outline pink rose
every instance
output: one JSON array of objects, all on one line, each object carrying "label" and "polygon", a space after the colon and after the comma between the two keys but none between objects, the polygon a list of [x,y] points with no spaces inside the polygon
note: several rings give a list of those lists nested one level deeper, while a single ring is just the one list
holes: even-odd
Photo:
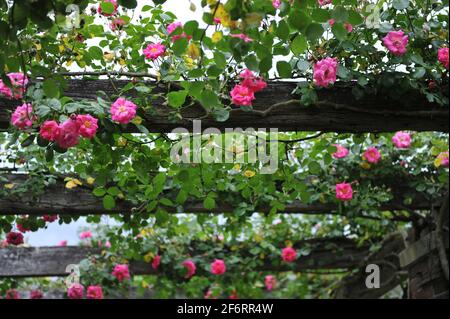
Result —
[{"label": "pink rose", "polygon": [[272,3],[272,4],[275,9],[279,9],[281,5],[281,0],[273,0]]},{"label": "pink rose", "polygon": [[84,294],[84,286],[78,283],[73,283],[72,286],[71,284],[67,290],[67,294],[70,299],[82,299]]},{"label": "pink rose", "polygon": [[103,291],[101,286],[89,286],[87,290],[87,299],[103,299]]},{"label": "pink rose", "polygon": [[98,128],[98,120],[90,115],[88,114],[86,115],[77,115],[76,119],[79,129],[79,134],[84,137],[90,139],[94,137]]},{"label": "pink rose", "polygon": [[17,229],[20,231],[18,232],[25,233],[27,232],[30,231],[30,229],[26,227],[25,227],[20,223],[17,224]]},{"label": "pink rose", "polygon": [[383,43],[384,45],[393,55],[400,56],[404,55],[406,53],[407,49],[406,47],[408,43],[408,35],[405,35],[403,31],[399,30],[401,31],[390,31],[383,39]]},{"label": "pink rose", "polygon": [[265,278],[265,286],[268,291],[272,291],[276,286],[277,282],[275,277],[271,275],[267,275]]},{"label": "pink rose", "polygon": [[351,33],[353,31],[353,27],[350,23],[346,22],[345,21],[344,26],[348,33]]},{"label": "pink rose", "polygon": [[252,102],[255,98],[254,93],[252,90],[247,87],[243,85],[236,85],[230,93],[232,100],[233,104],[237,105],[248,106],[252,106]]},{"label": "pink rose", "polygon": [[25,103],[24,105],[18,106],[14,112],[11,117],[11,124],[18,128],[18,129],[23,130],[28,129],[32,127],[33,123],[38,118],[32,114],[33,112],[32,105],[28,103],[29,104]]},{"label": "pink rose", "polygon": [[75,146],[79,143],[79,129],[78,125],[76,121],[71,119],[69,119],[60,125],[60,132],[58,137],[56,141],[58,145],[62,148],[66,149]]},{"label": "pink rose", "polygon": [[226,266],[224,261],[219,259],[215,259],[214,262],[211,263],[210,267],[211,273],[215,275],[219,275],[224,274],[226,270]]},{"label": "pink rose", "polygon": [[241,85],[242,85],[248,88],[255,93],[261,91],[267,87],[267,83],[259,77],[256,77],[252,71],[248,69],[245,69],[240,75],[240,76],[243,80],[242,79]]},{"label": "pink rose", "polygon": [[438,61],[443,64],[446,69],[450,68],[449,67],[449,48],[447,47],[443,47],[438,50]]},{"label": "pink rose", "polygon": [[43,215],[43,220],[46,222],[50,223],[54,222],[58,219],[58,215]]},{"label": "pink rose", "polygon": [[22,73],[9,73],[7,75],[10,80],[12,87],[12,88],[8,87],[1,79],[0,82],[0,94],[1,94],[8,98],[21,99],[26,91],[26,87],[28,83],[28,78]]},{"label": "pink rose", "polygon": [[340,184],[336,184],[335,188],[336,194],[336,198],[339,200],[344,201],[348,201],[352,200],[353,196],[353,190],[351,184],[347,183],[338,183]]},{"label": "pink rose", "polygon": [[282,250],[282,257],[283,261],[290,263],[294,262],[295,261],[297,257],[297,253],[295,249],[291,247],[287,247],[283,249]]},{"label": "pink rose", "polygon": [[57,245],[57,246],[62,247],[68,246],[66,245],[68,244],[67,240],[64,240],[60,241]]},{"label": "pink rose", "polygon": [[329,25],[332,26],[335,24],[335,20],[333,19],[329,19],[328,22]]},{"label": "pink rose", "polygon": [[14,289],[10,289],[6,291],[5,299],[21,299],[21,297],[18,291]]},{"label": "pink rose", "polygon": [[332,0],[318,0],[319,7],[320,6],[324,6],[332,3]]},{"label": "pink rose", "polygon": [[437,157],[437,161],[436,161],[439,165],[437,166],[448,167],[449,165],[449,151],[444,151],[446,152],[441,152]]},{"label": "pink rose", "polygon": [[121,282],[126,279],[130,279],[130,275],[128,265],[124,264],[119,264],[114,267],[114,268],[112,275],[116,277],[119,282]]},{"label": "pink rose", "polygon": [[195,275],[196,271],[196,267],[195,263],[191,260],[186,260],[184,261],[183,261],[182,265],[186,268],[187,272],[185,276],[186,279],[190,278]]},{"label": "pink rose", "polygon": [[50,120],[52,121],[46,121],[41,125],[40,130],[40,136],[44,139],[50,141],[56,141],[59,137],[60,133],[60,129],[59,125],[56,121]]},{"label": "pink rose", "polygon": [[369,147],[364,153],[363,155],[363,159],[367,160],[367,162],[374,164],[378,163],[381,159],[381,155],[377,148],[373,147]]},{"label": "pink rose", "polygon": [[150,44],[143,50],[144,56],[148,59],[154,60],[163,55],[164,55],[166,48],[165,46],[159,43],[155,43],[157,44]]},{"label": "pink rose", "polygon": [[394,136],[392,137],[392,141],[396,148],[403,149],[409,148],[411,144],[411,137],[409,133],[398,131],[400,132],[396,132]]},{"label": "pink rose", "polygon": [[336,152],[332,154],[333,157],[337,159],[344,158],[349,154],[349,150],[346,148],[340,145],[336,144],[332,145],[334,146],[338,149],[337,150]]},{"label": "pink rose", "polygon": [[114,18],[112,22],[109,25],[110,29],[113,31],[120,30],[126,23],[126,21],[120,18]]},{"label": "pink rose", "polygon": [[122,124],[128,124],[136,115],[136,111],[137,107],[134,103],[123,98],[118,98],[112,105],[110,111],[112,115],[112,120]]},{"label": "pink rose", "polygon": [[326,87],[330,84],[332,84],[336,81],[336,77],[338,64],[337,59],[328,57],[317,62],[314,66],[313,75],[314,81],[316,85],[322,87]]},{"label": "pink rose", "polygon": [[42,299],[43,297],[43,293],[39,290],[32,290],[30,293],[30,299]]},{"label": "pink rose", "polygon": [[102,0],[102,2],[108,2],[112,3],[114,7],[114,11],[110,14],[103,13],[102,10],[100,3],[97,10],[98,13],[103,15],[106,16],[111,16],[117,13],[118,5],[117,0]]},{"label": "pink rose", "polygon": [[81,233],[80,232],[79,238],[83,240],[84,239],[88,239],[92,238],[92,234],[91,231],[85,231]]},{"label": "pink rose", "polygon": [[17,232],[12,231],[7,234],[6,239],[7,243],[11,245],[16,245],[14,246],[20,245],[24,243],[24,238],[22,234],[18,232]]},{"label": "pink rose", "polygon": [[161,257],[160,255],[156,255],[153,260],[152,263],[152,268],[155,270],[157,270],[160,264]]}]

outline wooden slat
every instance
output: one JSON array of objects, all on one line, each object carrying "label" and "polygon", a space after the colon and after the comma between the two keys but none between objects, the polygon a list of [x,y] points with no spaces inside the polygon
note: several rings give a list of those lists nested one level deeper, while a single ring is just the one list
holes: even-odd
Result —
[{"label": "wooden slat", "polygon": [[[92,194],[92,189],[85,187],[78,187],[74,189],[66,189],[63,181],[59,180],[55,184],[48,186],[40,196],[26,193],[20,193],[20,196],[0,197],[0,214],[5,215],[20,215],[24,214],[33,215],[56,214],[79,215],[118,214],[132,214],[136,205],[126,201],[117,201],[116,207],[110,210],[106,211],[103,207],[102,199]],[[338,207],[335,203],[324,203],[304,204],[298,201],[286,204],[285,210],[281,213],[296,214],[306,214],[310,215],[323,214],[339,214]],[[224,203],[218,203],[214,209],[205,209],[201,202],[187,202],[181,207],[166,207],[165,209],[170,213],[222,213],[233,212],[235,208],[231,205]],[[390,202],[384,203],[377,208],[381,211],[399,211],[407,209],[414,210],[429,209],[430,205],[428,201],[422,200],[418,194],[419,199],[407,205],[403,205],[401,200],[395,200]],[[18,187],[27,180],[28,175],[18,175],[10,174],[6,175],[8,182],[0,182],[0,187],[7,183],[13,184]],[[255,209],[256,212],[264,213],[268,213],[271,209],[270,205],[263,205]],[[409,221],[410,219],[404,216],[395,216],[392,220],[403,221]],[[373,218],[378,218],[369,216],[367,218]],[[240,195],[236,194],[236,198]],[[239,202],[243,199],[239,198]]]},{"label": "wooden slat", "polygon": [[[77,247],[12,247],[0,248],[0,277],[31,277],[54,276],[63,276],[67,275],[66,270],[67,265],[73,264],[77,264],[82,260],[90,255],[98,253],[99,250],[86,247]],[[292,267],[285,264],[278,266],[274,266],[270,260],[266,260],[265,264],[255,270],[264,271],[287,271],[292,270],[301,272],[302,270],[315,269],[345,269],[355,267],[364,259],[368,252],[367,247],[358,247],[353,241],[342,238],[337,239],[317,240],[313,240],[307,245],[311,245],[311,253],[307,256],[300,256]],[[130,272],[135,275],[153,274],[157,273],[153,269],[150,264],[143,262],[130,262]],[[293,246],[299,248],[307,242],[299,242]],[[249,252],[241,251],[241,254],[250,256]],[[213,260],[214,256],[204,256],[204,258]]]},{"label": "wooden slat", "polygon": [[[278,107],[264,116],[248,112],[234,111],[226,122],[217,122],[211,118],[202,119],[202,128],[216,127],[222,130],[226,128],[276,128],[280,131],[313,131],[336,132],[390,132],[402,130],[449,132],[449,112],[448,107],[431,104],[422,96],[415,94],[405,94],[395,100],[382,93],[359,100],[355,100],[351,92],[352,86],[336,84],[333,88],[318,90],[319,100],[334,103],[306,107],[293,103]],[[144,125],[152,132],[170,132],[173,128],[182,127],[192,130],[192,120],[204,116],[204,110],[197,106],[188,107],[182,111],[184,120],[173,123],[167,116],[172,109],[166,106],[163,99],[156,99],[151,103],[156,113],[139,114],[145,119]],[[296,87],[296,83],[271,82],[263,92],[258,93],[254,105],[255,110],[266,110],[277,104],[299,98],[291,94]],[[111,97],[115,92],[109,80],[70,80],[65,95],[77,99],[97,99],[96,91],[104,91]],[[19,102],[0,99],[0,131],[9,128],[10,115]],[[119,80],[115,84],[119,89],[130,81]],[[167,92],[166,88],[156,86],[154,93]],[[136,130],[132,124],[124,130],[132,132]]]}]

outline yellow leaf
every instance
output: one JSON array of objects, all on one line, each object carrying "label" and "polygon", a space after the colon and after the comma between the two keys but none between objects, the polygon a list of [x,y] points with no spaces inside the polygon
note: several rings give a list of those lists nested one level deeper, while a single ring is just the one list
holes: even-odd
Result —
[{"label": "yellow leaf", "polygon": [[198,46],[195,43],[191,43],[188,47],[188,54],[192,59],[196,59],[200,57],[200,50]]},{"label": "yellow leaf", "polygon": [[151,263],[154,257],[154,254],[150,252],[148,253],[144,256],[144,261],[147,263]]},{"label": "yellow leaf", "polygon": [[133,124],[138,125],[142,124],[142,118],[140,116],[136,116],[132,121]]},{"label": "yellow leaf", "polygon": [[87,180],[86,180],[89,185],[92,185],[95,181],[95,179],[91,177],[88,177]]},{"label": "yellow leaf", "polygon": [[14,184],[12,183],[8,184],[6,184],[3,186],[7,189],[12,189],[14,186]]},{"label": "yellow leaf", "polygon": [[63,45],[59,45],[58,48],[59,48],[59,52],[61,53],[65,51],[65,46]]},{"label": "yellow leaf", "polygon": [[36,50],[38,50],[38,51],[42,49],[42,47],[40,43],[35,43]]},{"label": "yellow leaf", "polygon": [[244,176],[250,178],[255,176],[257,174],[253,171],[251,170],[247,170],[244,172]]},{"label": "yellow leaf", "polygon": [[66,178],[67,182],[65,186],[68,189],[72,189],[82,185],[81,181],[80,181],[77,179],[70,178]]},{"label": "yellow leaf", "polygon": [[212,42],[215,43],[216,43],[222,40],[223,36],[223,33],[221,31],[217,31],[213,33],[212,38]]}]

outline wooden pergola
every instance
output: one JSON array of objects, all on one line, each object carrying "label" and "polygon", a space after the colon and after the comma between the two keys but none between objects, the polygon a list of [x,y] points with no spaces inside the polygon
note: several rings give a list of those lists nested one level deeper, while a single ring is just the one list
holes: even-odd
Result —
[{"label": "wooden pergola", "polygon": [[[404,281],[409,279],[409,297],[414,298],[448,298],[448,262],[446,275],[442,263],[448,256],[448,194],[442,194],[443,198],[437,204],[422,200],[419,192],[415,201],[407,205],[396,199],[379,207],[380,211],[398,212],[392,216],[392,222],[413,222],[414,226],[409,232],[391,234],[380,240],[380,249],[372,253],[367,246],[360,247],[353,241],[343,238],[333,238],[308,242],[313,248],[310,255],[298,259],[293,268],[274,267],[268,264],[261,267],[260,271],[299,271],[325,269],[344,269],[353,270],[334,288],[334,298],[378,298]],[[312,131],[345,133],[390,132],[403,130],[449,132],[449,108],[429,103],[424,97],[413,94],[403,94],[398,101],[381,92],[356,101],[352,94],[352,87],[336,85],[333,89],[319,90],[319,101],[316,105],[304,106],[292,92],[297,87],[295,83],[271,82],[267,89],[257,95],[253,112],[247,112],[237,109],[230,110],[230,119],[224,122],[218,122],[206,115],[204,110],[195,104],[182,110],[183,119],[172,123],[167,116],[171,110],[162,99],[153,101],[154,112],[142,115],[143,123],[150,132],[170,133],[173,128],[184,127],[191,131],[193,119],[202,118],[202,127],[231,128],[276,128],[280,131]],[[0,215],[41,215],[49,213],[66,215],[113,214],[134,214],[135,204],[125,201],[118,202],[115,208],[108,211],[104,209],[100,199],[92,195],[92,189],[83,186],[72,190],[64,188],[62,179],[44,190],[44,194],[35,198],[31,196],[0,198]],[[66,276],[65,268],[69,264],[75,264],[91,254],[99,253],[95,249],[83,247],[43,247],[39,248],[9,247],[0,249],[0,277]],[[115,81],[114,85],[108,80],[85,80],[70,80],[65,95],[77,99],[97,99],[97,90],[112,95],[129,81]],[[299,214],[340,214],[334,203],[307,205],[298,202],[287,203],[284,213]],[[176,209],[167,209],[171,213],[232,213],[234,209],[230,204],[220,203],[212,210],[205,209],[201,203],[187,201],[184,206]],[[370,289],[365,286],[366,266],[371,263],[378,263],[381,269],[381,289]],[[407,214],[403,212],[430,211],[430,207],[434,207],[435,219],[444,228],[435,230],[415,219],[416,214]],[[0,131],[9,128],[10,113],[17,106],[17,102],[0,99]],[[131,262],[131,272],[136,275],[154,273],[152,268],[140,262]],[[6,173],[8,181],[17,184],[24,183],[29,177],[25,175]],[[154,87],[154,92],[167,92],[167,86],[150,82]],[[260,206],[254,210],[259,213],[267,213],[271,207]],[[125,131],[136,132],[131,125]],[[361,212],[360,218],[377,218],[366,216]],[[130,91],[126,93],[134,96],[136,92]]]}]

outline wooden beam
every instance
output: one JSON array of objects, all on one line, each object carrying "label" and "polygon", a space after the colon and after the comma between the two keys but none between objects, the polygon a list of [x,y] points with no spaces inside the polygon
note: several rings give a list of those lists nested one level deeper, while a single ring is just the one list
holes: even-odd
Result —
[{"label": "wooden beam", "polygon": [[[285,103],[300,98],[291,94],[297,85],[296,83],[276,82],[271,82],[265,90],[258,94],[254,104],[254,110],[264,111],[271,109],[268,113],[255,113],[241,111],[237,109],[232,111],[228,120],[224,122],[218,122],[209,117],[202,119],[202,128],[215,127],[223,130],[227,128],[276,128],[280,131],[303,131],[348,132],[358,133],[367,132],[390,132],[402,130],[449,132],[449,113],[448,106],[441,106],[430,103],[422,96],[414,93],[402,95],[397,101],[382,93],[357,100],[353,97],[352,86],[337,83],[333,88],[318,90],[320,104],[306,107],[301,105],[297,102],[291,103]],[[139,114],[145,119],[144,124],[151,132],[170,132],[173,128],[182,127],[192,130],[192,120],[201,117],[206,113],[200,106],[187,107],[182,110],[183,120],[175,122],[168,119],[168,114],[174,110],[165,105],[163,99],[159,98],[151,102],[154,112]],[[95,100],[97,96],[96,91],[104,91],[109,96],[113,96],[115,91],[109,80],[69,80],[65,95],[77,99],[86,99]],[[10,115],[19,102],[0,98],[0,130],[5,130],[9,127]],[[155,88],[153,93],[162,93],[168,90],[154,83]],[[114,85],[120,89],[130,81],[118,80]],[[132,124],[123,130],[132,132],[136,130]],[[127,93],[132,96],[135,94],[131,91]],[[449,88],[444,88],[447,94]]]},{"label": "wooden beam", "polygon": [[[406,272],[402,270],[400,263],[399,254],[405,247],[404,233],[400,232],[396,232],[389,235],[381,242],[380,247],[377,251],[373,252],[366,257],[355,271],[343,278],[333,292],[333,297],[341,299],[374,299],[379,298],[393,289],[403,282],[407,277]],[[369,274],[365,271],[368,264],[374,264],[380,267],[380,288],[370,288],[366,286],[366,279]]]},{"label": "wooden beam", "polygon": [[[84,259],[91,255],[100,253],[99,249],[75,246],[69,247],[16,247],[11,247],[0,248],[0,277],[35,277],[58,276],[66,276],[66,266],[73,264],[78,264]],[[266,260],[265,263],[256,270],[277,272],[284,271],[295,271],[300,272],[304,270],[325,269],[345,269],[355,267],[364,259],[368,252],[368,247],[364,246],[358,247],[353,241],[343,238],[315,240],[298,242],[293,246],[298,248],[307,244],[311,247],[311,253],[306,256],[300,256],[297,260],[294,265],[273,265],[271,260]],[[130,270],[133,275],[141,275],[156,274],[150,264],[140,261],[132,261],[130,264]],[[242,255],[253,256],[247,251],[241,251]],[[204,258],[213,260],[215,256],[208,256],[203,254]]]},{"label": "wooden beam", "polygon": [[[72,189],[66,189],[63,180],[58,180],[56,183],[46,187],[41,195],[37,196],[30,193],[19,193],[19,196],[0,197],[0,215],[22,215],[24,214],[41,216],[46,214],[77,215],[122,214],[132,214],[136,206],[129,202],[117,200],[116,207],[108,211],[103,208],[102,199],[92,194],[92,189],[83,186]],[[286,204],[285,210],[280,213],[297,214],[306,214],[311,215],[324,214],[339,215],[338,206],[334,203],[324,203],[304,204],[298,201],[294,201],[291,203]],[[181,207],[164,207],[170,213],[230,213],[234,211],[235,207],[226,203],[218,203],[214,209],[206,209],[201,202],[187,202]],[[379,206],[377,210],[384,211],[423,210],[429,209],[430,205],[428,201],[422,200],[419,195],[416,200],[410,204],[404,205],[400,199],[385,203]],[[5,184],[14,184],[14,187],[18,187],[29,178],[27,175],[20,175],[8,174],[10,175],[3,175],[7,177],[7,182],[0,182],[0,188],[3,188]],[[265,205],[256,208],[254,212],[267,213],[271,210],[270,205]],[[408,222],[412,219],[403,215],[399,215],[392,218],[392,220]],[[377,220],[379,217],[361,214],[353,217],[360,217]]]}]

